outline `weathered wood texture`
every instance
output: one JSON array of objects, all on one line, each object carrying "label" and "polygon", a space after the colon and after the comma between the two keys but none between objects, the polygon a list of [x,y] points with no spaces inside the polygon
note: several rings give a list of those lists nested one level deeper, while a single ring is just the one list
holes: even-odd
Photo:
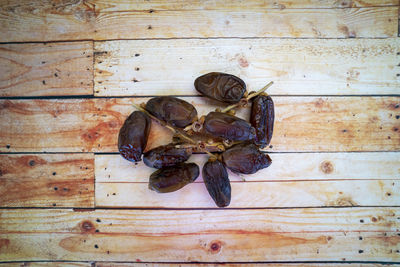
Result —
[{"label": "weathered wood texture", "polygon": [[254,10],[275,9],[310,8],[337,8],[360,7],[398,6],[399,4],[397,0],[363,0],[345,1],[325,0],[299,0],[295,1],[285,0],[274,1],[276,0],[250,1],[238,1],[232,0],[224,1],[204,0],[206,1],[192,0],[173,0],[167,2],[163,0],[143,1],[144,0],[134,2],[127,0],[110,1],[104,0],[95,0],[96,9],[100,9],[102,12],[123,11],[131,11],[140,10],[147,11],[151,10],[155,11],[160,10],[237,10]]},{"label": "weathered wood texture", "polygon": [[227,39],[205,40],[139,40],[100,42],[95,42],[95,95],[104,96],[129,95],[198,95],[193,84],[197,76],[213,71],[221,71],[237,75],[245,81],[249,90],[258,90],[272,80],[276,83],[267,91],[271,95],[372,95],[399,94],[400,54],[400,38],[389,39],[316,39],[312,40],[300,39]]},{"label": "weathered wood texture", "polygon": [[[400,169],[400,152],[363,152],[361,153],[273,153],[269,154],[273,162],[271,166],[266,169],[261,170],[254,174],[241,176],[248,182],[263,181],[330,180],[364,180],[375,179],[384,180],[399,179]],[[119,155],[95,155],[95,172],[96,182],[112,183],[117,182],[129,182],[133,183],[142,182],[148,182],[148,178],[155,169],[146,166],[141,160],[137,165],[124,159]],[[207,161],[208,155],[195,154],[190,157],[189,161],[201,166]],[[239,181],[242,179],[236,174],[230,173],[231,181]],[[202,181],[201,175],[196,181],[197,183]]]},{"label": "weathered wood texture", "polygon": [[0,207],[7,207],[94,207],[94,158],[93,154],[53,154],[49,155],[37,154],[7,155],[0,155]]},{"label": "weathered wood texture", "polygon": [[[395,1],[384,1],[382,7],[344,8],[319,8],[319,1],[303,1],[309,8],[291,9],[286,7],[285,3],[277,3],[277,1],[248,1],[238,4],[231,2],[226,5],[216,4],[219,8],[204,9],[204,4],[200,1],[192,1],[193,4],[177,3],[184,8],[177,7],[175,1],[170,5],[164,3],[161,11],[158,2],[154,5],[155,11],[146,3],[142,5],[143,11],[138,8],[132,9],[134,3],[126,4],[126,1],[120,4],[116,1],[110,4],[101,1],[98,6],[95,1],[90,2],[82,1],[60,1],[50,2],[43,0],[25,1],[4,1],[0,9],[0,33],[3,42],[49,41],[60,40],[85,40],[92,39],[96,40],[119,39],[152,38],[213,37],[308,37],[312,38],[359,37],[393,37],[397,36],[398,25],[397,16],[399,8]],[[340,5],[345,6],[353,6],[348,0],[344,5],[336,1],[324,1],[321,7]],[[376,1],[368,1],[365,6],[371,5],[381,5]],[[361,1],[354,1],[356,6],[361,5]],[[198,5],[198,8],[188,9],[185,8]]]},{"label": "weathered wood texture", "polygon": [[0,96],[49,96],[72,95],[93,95],[93,42],[72,42],[70,43],[53,43],[31,44],[4,44],[0,45]]},{"label": "weathered wood texture", "polygon": [[[286,207],[355,206],[400,206],[400,185],[399,180],[395,180],[339,181],[307,181],[285,182],[231,182],[232,198],[228,208],[254,208]],[[214,202],[209,195],[203,183],[192,183],[175,192],[162,194],[149,190],[146,182],[139,183],[96,183],[95,201],[97,207],[120,207],[173,208],[217,208]]]},{"label": "weathered wood texture", "polygon": [[345,209],[315,209],[231,210],[103,210],[74,212],[70,210],[1,210],[0,261],[23,260],[51,260],[152,261],[171,262],[194,261],[218,262],[225,261],[306,261],[310,260],[363,261],[398,261],[400,256],[398,249],[400,238],[398,231],[400,213],[399,208],[353,208]]},{"label": "weathered wood texture", "polygon": [[[400,147],[400,99],[396,97],[274,97],[276,112],[275,128],[270,151],[398,151]],[[133,101],[137,103],[148,101],[148,98],[113,98],[109,99],[75,99],[53,100],[0,100],[0,152],[39,152],[44,151],[79,152],[83,151],[96,152],[116,152],[118,132],[124,120],[135,109],[130,105]],[[170,142],[170,136],[169,131],[158,126],[153,126],[150,134],[148,148]],[[205,114],[217,106],[206,98],[193,97],[183,98],[195,105],[200,115]],[[248,109],[243,109],[237,114],[247,119],[249,115]]]},{"label": "weathered wood texture", "polygon": [[55,261],[49,262],[32,262],[27,261],[27,262],[6,263],[0,263],[0,267],[35,267],[95,267],[94,263],[78,262],[53,262]]},{"label": "weathered wood texture", "polygon": [[259,266],[275,267],[273,266],[282,267],[292,267],[290,266],[299,267],[312,267],[316,266],[333,267],[341,266],[358,267],[366,267],[381,266],[385,266],[385,264],[371,263],[359,264],[361,263],[334,263],[336,264],[326,263],[323,264],[319,263],[259,263],[255,264],[243,263],[245,264],[237,263],[219,263],[207,264],[197,263],[193,264],[189,263],[178,263],[180,264],[174,263],[141,263],[137,262],[133,263],[106,262],[105,262],[98,262],[95,267],[155,267],[159,266],[166,267],[194,267],[198,266],[203,267],[216,267],[220,266],[229,267],[233,266],[234,267]]}]

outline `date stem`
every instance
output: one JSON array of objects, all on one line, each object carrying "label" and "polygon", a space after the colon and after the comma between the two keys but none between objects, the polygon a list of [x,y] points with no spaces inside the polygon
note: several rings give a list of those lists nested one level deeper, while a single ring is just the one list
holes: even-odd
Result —
[{"label": "date stem", "polygon": [[[248,101],[254,97],[259,95],[265,91],[267,89],[273,84],[273,81],[272,81],[265,86],[259,90],[255,92],[250,94],[245,98],[243,98],[247,101]],[[241,101],[238,101],[240,102],[231,105],[222,110],[221,112],[225,113],[232,109],[233,109],[241,105]]]},{"label": "date stem", "polygon": [[135,108],[149,116],[151,118],[155,120],[161,125],[172,131],[172,132],[178,136],[179,136],[193,144],[197,144],[196,143],[195,141],[180,130],[172,126],[156,117],[151,114],[145,109],[140,106],[133,103],[132,104]]}]

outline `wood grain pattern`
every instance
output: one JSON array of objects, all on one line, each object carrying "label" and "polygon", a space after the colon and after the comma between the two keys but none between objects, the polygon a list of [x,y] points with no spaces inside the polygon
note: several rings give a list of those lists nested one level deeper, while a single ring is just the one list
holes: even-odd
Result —
[{"label": "wood grain pattern", "polygon": [[[2,244],[0,257],[1,261],[24,260],[57,260],[156,261],[166,262],[199,261],[213,262],[232,261],[330,260],[343,261],[397,261],[400,256],[397,251],[400,238],[397,234],[399,224],[398,220],[399,208],[348,208],[342,209],[225,210],[100,210],[76,212],[69,210],[2,210],[0,223],[1,227],[0,239]],[[159,227],[162,220],[163,227]]]},{"label": "wood grain pattern", "polygon": [[36,154],[31,154],[9,155],[0,155],[0,207],[92,207],[94,206],[94,158],[93,154],[54,154],[50,155]]},{"label": "wood grain pattern", "polygon": [[61,40],[84,40],[93,39],[93,35],[95,30],[95,18],[96,16],[93,4],[86,1],[56,0],[58,1],[34,0],[35,1],[24,0],[20,1],[16,0],[3,0],[0,9],[0,34],[2,37],[2,42],[54,41]]},{"label": "wood grain pattern", "polygon": [[374,95],[397,94],[400,83],[398,75],[400,71],[400,39],[327,39],[323,40],[287,39],[256,39],[178,40],[139,40],[100,42],[95,44],[96,55],[95,62],[95,95],[103,96],[156,95],[198,95],[193,85],[195,79],[202,74],[214,71],[220,71],[237,75],[245,81],[250,91],[259,89],[272,80],[276,83],[267,91],[272,95]]},{"label": "wood grain pattern", "polygon": [[[85,40],[92,39],[96,40],[119,39],[153,38],[212,37],[314,37],[320,38],[333,37],[397,37],[397,22],[398,2],[392,6],[392,1],[385,1],[382,7],[348,8],[323,8],[295,9],[283,8],[286,3],[271,2],[274,7],[265,9],[257,6],[266,2],[252,1],[254,4],[229,5],[218,10],[191,9],[187,10],[174,10],[175,1],[170,5],[164,5],[164,10],[130,10],[133,4],[127,5],[123,2],[120,6],[115,7],[115,2],[105,5],[103,0],[98,6],[95,2],[62,0],[52,3],[42,0],[26,1],[7,1],[0,9],[0,33],[4,42],[48,41],[63,40]],[[344,5],[337,2],[330,1],[322,3],[321,7],[336,5],[349,6],[362,1],[344,1]],[[367,1],[364,6],[375,5],[373,1]],[[204,7],[204,4],[197,2],[197,6]],[[317,1],[308,1],[310,6]],[[148,3],[142,6],[147,9]],[[117,10],[112,13],[108,10]],[[243,8],[248,5],[249,9]]]},{"label": "wood grain pattern", "polygon": [[[232,266],[237,267],[241,267],[250,266],[250,263],[211,263],[207,264],[203,263],[197,263],[193,264],[189,263],[178,263],[180,264],[174,263],[141,263],[137,262],[133,263],[105,262],[96,263],[96,267],[142,267],[140,266],[153,267],[159,266],[166,267],[174,267],[178,266],[183,267],[193,267],[197,266],[204,267],[214,267],[223,266],[230,267]],[[339,266],[360,267],[386,266],[382,264],[374,263],[375,264],[368,263],[364,264],[356,263],[337,263],[333,264],[329,263],[324,263],[322,266],[322,263],[257,263],[256,266],[260,266],[275,267],[273,266],[282,267],[289,267],[293,266],[298,267],[312,267],[316,266],[335,267]]]},{"label": "wood grain pattern", "polygon": [[398,75],[400,71],[400,38],[393,39],[316,39],[312,40],[298,39],[227,39],[205,40],[139,40],[100,42],[95,42],[95,95],[102,96],[159,95],[197,95],[193,82],[199,75],[214,71],[220,71],[237,75],[245,81],[250,91],[259,89],[272,80],[276,83],[267,91],[272,95],[373,95],[398,94],[400,83]]},{"label": "wood grain pattern", "polygon": [[[361,153],[273,153],[269,154],[273,162],[271,166],[256,173],[251,175],[242,175],[242,178],[249,182],[260,181],[290,181],[303,180],[336,180],[340,179],[351,180],[359,180],[376,179],[383,180],[398,179],[400,172],[400,153],[396,152],[363,152]],[[155,170],[146,166],[142,161],[137,164],[134,164],[124,159],[119,155],[95,155],[95,172],[96,182],[129,182],[133,183],[140,182],[148,182],[148,178]],[[194,162],[199,166],[203,166],[208,159],[207,155],[197,155],[191,155],[190,162]],[[238,174],[230,173],[231,181],[240,181],[241,179]],[[195,182],[202,182],[201,175]]]},{"label": "wood grain pattern", "polygon": [[[257,207],[262,208],[269,207],[301,207],[340,206],[400,206],[400,184],[398,179],[394,180],[326,181],[268,182],[231,182],[232,194],[231,202],[228,208],[250,208]],[[104,183],[98,182],[96,186],[95,198],[97,207],[115,207],[178,208],[216,208],[215,204],[209,195],[203,183],[192,183],[175,192],[162,194],[149,190],[148,183]]]},{"label": "wood grain pattern", "polygon": [[[400,150],[400,103],[398,97],[274,97],[276,113],[274,134],[269,151],[396,151]],[[45,151],[62,152],[116,152],[118,132],[124,120],[134,109],[130,104],[134,101],[138,103],[147,101],[147,98],[112,98],[108,99],[74,99],[52,100],[0,100],[0,152],[41,152]],[[158,126],[153,126],[149,138],[149,148],[170,142],[170,136],[169,131]],[[200,115],[205,114],[218,106],[205,98],[193,97],[183,98],[195,105]],[[248,109],[242,109],[237,115],[248,119]]]},{"label": "wood grain pattern", "polygon": [[[264,11],[215,11],[211,10],[177,11],[172,10],[152,12],[134,11],[130,12],[100,13],[96,20],[96,32],[94,36],[94,40],[149,38],[187,38],[192,37],[196,38],[233,37],[263,37],[342,38],[365,37],[397,37],[397,21],[398,7],[379,7],[375,8],[325,9],[285,9],[281,10],[275,9]],[[129,28],[123,27],[130,24]]]},{"label": "wood grain pattern", "polygon": [[0,266],[13,267],[71,267],[95,267],[94,263],[80,262],[53,262],[55,261],[49,262],[33,262],[25,261],[27,262],[23,262],[9,263],[11,262],[5,263],[0,263]]},{"label": "wood grain pattern", "polygon": [[72,95],[93,95],[93,42],[73,42],[71,43],[54,43],[32,44],[4,44],[0,45],[0,96],[49,96]]},{"label": "wood grain pattern", "polygon": [[147,11],[151,10],[155,11],[166,10],[244,10],[284,9],[301,8],[339,8],[362,7],[395,6],[399,5],[398,1],[394,0],[360,0],[346,1],[324,0],[296,0],[298,1],[282,0],[277,1],[273,0],[256,1],[252,0],[248,1],[237,1],[233,0],[221,1],[204,0],[206,1],[192,0],[187,1],[183,0],[174,0],[166,2],[162,0],[144,1],[137,1],[133,2],[128,0],[109,1],[105,0],[95,0],[96,9],[98,9],[102,12],[127,11],[140,10]]}]

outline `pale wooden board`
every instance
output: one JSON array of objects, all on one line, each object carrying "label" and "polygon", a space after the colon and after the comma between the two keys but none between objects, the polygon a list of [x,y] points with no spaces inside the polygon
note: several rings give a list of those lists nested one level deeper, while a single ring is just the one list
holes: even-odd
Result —
[{"label": "pale wooden board", "polygon": [[274,8],[278,9],[293,8],[337,8],[360,7],[394,6],[399,5],[398,0],[360,0],[346,1],[324,0],[296,0],[298,1],[283,0],[243,1],[228,0],[222,1],[207,0],[203,1],[195,0],[173,0],[167,2],[163,0],[142,1],[137,1],[133,2],[128,0],[106,1],[108,0],[95,0],[96,9],[102,10],[100,12],[124,11],[143,10],[147,11],[151,10],[155,11],[164,10],[242,10],[261,10]]},{"label": "pale wooden board", "polygon": [[55,261],[49,262],[32,262],[27,261],[27,262],[6,263],[0,263],[0,266],[13,267],[71,267],[94,267],[95,265],[91,263],[79,262],[53,262]]},{"label": "pale wooden board", "polygon": [[[272,160],[273,164],[269,167],[251,175],[238,175],[230,172],[230,180],[234,182],[239,181],[243,178],[247,181],[251,182],[256,181],[281,181],[286,180],[290,181],[301,180],[334,180],[338,179],[353,180],[379,179],[381,180],[400,179],[400,152],[363,152],[361,153],[273,153],[269,154]],[[96,182],[148,182],[149,176],[156,170],[146,166],[142,161],[137,164],[127,161],[119,155],[95,155],[95,172]],[[208,155],[195,154],[187,161],[194,162],[201,167],[208,159]],[[202,182],[201,175],[195,182]]]},{"label": "pale wooden board", "polygon": [[0,207],[94,207],[94,154],[53,154],[49,155],[41,154],[27,154],[9,155],[5,154],[0,156]]},{"label": "pale wooden board", "polygon": [[0,227],[2,234],[57,233],[108,235],[125,233],[130,234],[155,235],[179,233],[207,233],[211,231],[226,232],[232,232],[240,230],[259,232],[263,231],[296,233],[303,232],[355,232],[362,236],[366,232],[397,232],[399,227],[399,207],[373,207],[367,208],[354,207],[350,208],[303,208],[281,209],[245,209],[233,210],[225,209],[203,210],[140,210],[80,209],[1,209]]},{"label": "pale wooden board", "polygon": [[69,43],[52,43],[30,44],[4,44],[0,45],[0,96],[49,96],[72,95],[93,95],[93,42],[71,42]]},{"label": "pale wooden board", "polygon": [[[395,180],[325,181],[268,182],[231,182],[232,198],[228,208],[279,207],[308,207],[331,206],[400,206],[400,181]],[[100,183],[96,183],[95,196],[96,207],[115,207],[178,208],[218,208],[209,195],[203,183],[192,183],[175,192],[162,194],[148,189],[148,183],[144,182],[138,183]]]},{"label": "pale wooden board", "polygon": [[[275,123],[274,134],[269,151],[396,151],[400,150],[400,99],[396,97],[274,97],[275,107]],[[112,98],[108,99],[74,99],[52,100],[0,100],[0,152],[39,152],[43,151],[64,152],[117,152],[117,137],[119,130],[125,119],[134,109],[131,105],[132,101],[136,103],[146,102],[149,98]],[[171,136],[168,129],[163,129],[158,125],[153,127],[150,134],[148,147],[169,143]],[[195,97],[187,97],[182,98],[194,104],[200,115],[204,115],[219,106],[205,98]],[[249,109],[243,109],[237,114],[247,120],[249,116]]]},{"label": "pale wooden board", "polygon": [[94,36],[94,40],[121,39],[150,38],[215,37],[271,37],[336,38],[363,37],[397,37],[397,23],[398,7],[379,7],[375,8],[322,9],[278,9],[250,11],[219,11],[208,10],[176,11],[172,10],[152,12],[135,11],[108,13],[100,13],[96,20],[96,32]]},{"label": "pale wooden board", "polygon": [[252,210],[102,210],[75,212],[68,210],[1,210],[0,261],[23,260],[84,260],[172,262],[195,261],[217,262],[226,261],[310,261],[332,260],[341,261],[398,261],[400,256],[398,251],[399,235],[399,208],[348,208],[344,209],[294,209]]},{"label": "pale wooden board", "polygon": [[400,78],[396,75],[400,74],[400,38],[388,39],[226,39],[204,40],[140,40],[95,42],[95,95],[101,96],[160,95],[195,95],[199,94],[194,87],[194,80],[200,75],[214,71],[227,72],[238,76],[246,82],[249,91],[258,90],[272,80],[276,83],[267,91],[271,95],[374,95],[399,94]]},{"label": "pale wooden board", "polygon": [[132,263],[108,262],[100,262],[96,263],[96,267],[144,267],[142,266],[151,267],[155,267],[159,266],[166,267],[194,267],[199,266],[210,267],[214,266],[215,267],[222,266],[227,267],[232,266],[236,267],[255,266],[260,266],[275,267],[273,266],[282,267],[288,267],[292,266],[299,267],[308,267],[308,266],[312,267],[316,266],[333,267],[339,266],[360,267],[385,266],[385,264],[371,263],[359,264],[361,263],[334,263],[336,264],[328,263],[258,263],[254,264],[244,263],[245,264],[237,263],[212,263],[207,264],[197,263],[193,264],[189,263],[142,263],[138,262]]},{"label": "pale wooden board", "polygon": [[[116,12],[102,11],[101,5],[97,6],[95,2],[58,2],[52,3],[42,0],[26,1],[11,1],[4,4],[0,10],[0,33],[3,42],[49,41],[62,40],[85,40],[92,39],[96,40],[119,39],[152,38],[212,37],[315,37],[319,38],[352,37],[397,37],[397,24],[398,3],[394,6],[355,8],[321,8],[287,9],[283,9],[283,3],[269,9],[257,8],[259,1],[253,1],[249,9],[241,8],[247,6],[244,2],[236,8],[228,4],[227,8],[213,10],[199,9],[205,5],[197,3],[200,8],[187,10],[174,10],[174,4],[164,6],[165,11],[131,10],[131,5],[116,7]],[[334,5],[332,0],[328,5]],[[327,1],[320,6],[326,6]]]}]

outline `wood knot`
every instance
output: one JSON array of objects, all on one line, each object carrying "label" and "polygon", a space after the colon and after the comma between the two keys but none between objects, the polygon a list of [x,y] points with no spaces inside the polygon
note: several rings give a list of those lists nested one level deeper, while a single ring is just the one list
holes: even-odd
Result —
[{"label": "wood knot", "polygon": [[314,105],[316,108],[320,108],[323,107],[325,101],[321,98],[317,98],[319,99],[315,102],[314,101]]},{"label": "wood knot", "polygon": [[334,169],[333,164],[329,161],[323,161],[320,166],[320,169],[323,173],[328,174],[332,173]]},{"label": "wood knot", "polygon": [[220,241],[213,241],[212,243],[211,241],[210,249],[211,253],[215,254],[216,253],[220,252],[221,248],[222,245]]},{"label": "wood knot", "polygon": [[240,66],[243,68],[247,68],[249,65],[249,64],[246,58],[244,57],[239,57],[238,61]]},{"label": "wood knot", "polygon": [[83,221],[80,226],[80,227],[83,233],[84,232],[94,232],[95,230],[95,228],[92,222],[88,221]]}]

